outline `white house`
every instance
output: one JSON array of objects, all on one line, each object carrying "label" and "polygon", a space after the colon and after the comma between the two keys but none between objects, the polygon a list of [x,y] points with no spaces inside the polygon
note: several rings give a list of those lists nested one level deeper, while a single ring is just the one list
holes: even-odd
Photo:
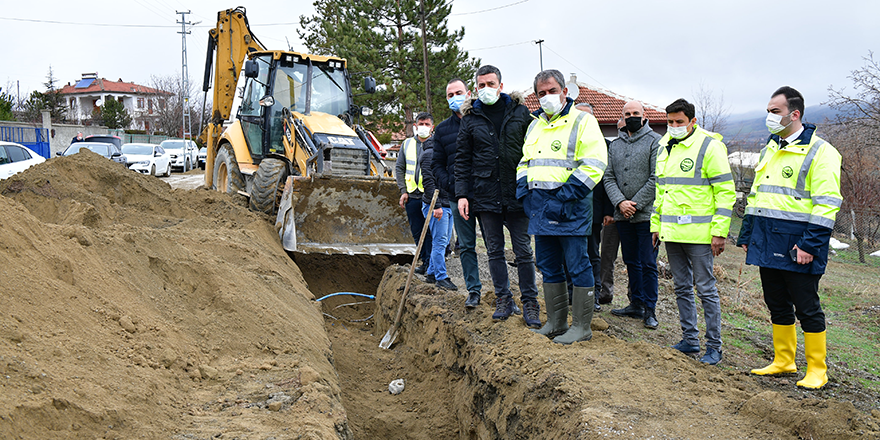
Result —
[{"label": "white house", "polygon": [[109,99],[114,99],[122,103],[132,117],[132,125],[126,128],[141,130],[151,133],[155,129],[158,118],[158,110],[166,105],[166,98],[174,94],[129,82],[124,82],[121,78],[117,81],[111,81],[103,78],[99,78],[97,73],[83,73],[81,79],[74,84],[69,83],[58,92],[65,97],[69,108],[68,118],[79,124],[91,119],[94,111]]}]

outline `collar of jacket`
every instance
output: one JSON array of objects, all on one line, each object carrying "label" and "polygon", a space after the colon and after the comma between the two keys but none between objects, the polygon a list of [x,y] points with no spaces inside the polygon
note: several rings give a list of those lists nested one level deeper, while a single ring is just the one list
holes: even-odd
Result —
[{"label": "collar of jacket", "polygon": [[[788,145],[809,145],[816,128],[815,124],[805,123],[803,124],[804,130],[794,143]],[[780,145],[782,138],[777,134],[771,134],[768,139],[767,143],[770,143],[771,141],[775,142],[777,146]]]},{"label": "collar of jacket", "polygon": [[562,110],[559,114],[553,116],[553,118],[547,118],[546,113],[543,109],[539,107],[536,111],[532,112],[532,116],[535,118],[539,118],[543,115],[545,121],[548,122],[557,118],[568,114],[574,102],[570,97],[566,97],[566,103]]},{"label": "collar of jacket", "polygon": [[[460,110],[463,117],[469,114],[474,113],[475,109],[480,108],[483,106],[482,102],[474,95],[463,103]],[[507,99],[506,104],[509,106],[511,102],[515,105],[524,104],[524,98],[520,92],[511,92],[509,95],[502,92],[499,101],[502,99]],[[482,113],[482,109],[480,109],[480,113]]]},{"label": "collar of jacket", "polygon": [[[509,106],[512,101],[511,97],[508,94],[501,92],[499,98],[495,105],[501,103],[505,107]],[[473,102],[473,111],[481,113],[484,111],[483,108],[486,105],[478,99]]]},{"label": "collar of jacket", "polygon": [[646,120],[644,125],[636,132],[631,136],[628,131],[624,130],[619,131],[619,138],[628,143],[634,143],[649,133],[654,131],[649,127],[649,121]]}]

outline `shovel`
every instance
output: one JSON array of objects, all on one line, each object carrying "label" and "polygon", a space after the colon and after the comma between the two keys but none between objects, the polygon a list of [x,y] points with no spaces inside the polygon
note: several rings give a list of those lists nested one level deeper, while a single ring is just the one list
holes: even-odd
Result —
[{"label": "shovel", "polygon": [[[392,324],[380,342],[379,346],[383,349],[388,349],[395,341],[399,333],[399,325],[407,295],[409,291],[415,268],[418,262],[419,255],[421,251],[427,230],[429,229],[430,218],[426,218],[423,226],[418,244],[408,275],[394,322]],[[439,194],[439,190],[435,189],[430,206],[434,207]]]}]

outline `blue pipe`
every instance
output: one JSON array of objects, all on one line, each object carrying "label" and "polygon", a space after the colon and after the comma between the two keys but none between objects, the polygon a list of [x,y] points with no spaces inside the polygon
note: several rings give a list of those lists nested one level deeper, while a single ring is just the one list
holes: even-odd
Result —
[{"label": "blue pipe", "polygon": [[375,299],[374,295],[363,294],[359,293],[347,292],[337,292],[339,293],[334,293],[326,295],[318,299],[316,299],[316,302],[318,302],[331,297],[342,295],[347,295],[363,297],[371,299]]}]

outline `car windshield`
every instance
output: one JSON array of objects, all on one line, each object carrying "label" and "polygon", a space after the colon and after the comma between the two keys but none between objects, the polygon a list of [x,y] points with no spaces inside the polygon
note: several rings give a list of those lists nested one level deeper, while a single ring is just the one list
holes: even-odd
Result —
[{"label": "car windshield", "polygon": [[176,150],[183,149],[184,147],[184,142],[182,141],[163,141],[161,144],[162,148],[166,149],[167,150]]},{"label": "car windshield", "polygon": [[68,148],[63,155],[68,156],[77,153],[83,149],[86,149],[109,158],[109,145],[105,144],[96,143],[92,144],[86,143],[75,143]]},{"label": "car windshield", "polygon": [[138,155],[149,155],[153,154],[153,147],[149,145],[133,144],[124,144],[121,149],[123,154]]}]

